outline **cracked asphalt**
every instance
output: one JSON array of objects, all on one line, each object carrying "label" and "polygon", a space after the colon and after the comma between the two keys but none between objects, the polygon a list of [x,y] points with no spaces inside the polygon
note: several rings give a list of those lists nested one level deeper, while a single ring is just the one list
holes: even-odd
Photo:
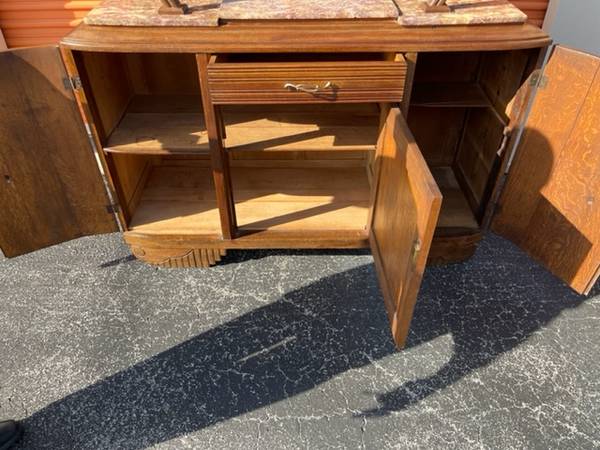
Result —
[{"label": "cracked asphalt", "polygon": [[22,419],[26,430],[20,449],[122,449],[241,448],[245,449],[398,448],[501,448],[505,449],[594,448],[600,447],[600,288],[587,298],[577,295],[509,243],[496,236],[487,236],[474,258],[467,263],[427,269],[406,351],[397,352],[392,344],[371,256],[363,251],[300,252],[288,251],[231,252],[222,264],[209,270],[157,269],[134,260],[118,234],[78,240],[0,263],[0,417]]}]

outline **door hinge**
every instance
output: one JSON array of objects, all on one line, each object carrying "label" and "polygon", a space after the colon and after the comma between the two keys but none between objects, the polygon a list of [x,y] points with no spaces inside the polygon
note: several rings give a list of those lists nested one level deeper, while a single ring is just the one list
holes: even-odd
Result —
[{"label": "door hinge", "polygon": [[538,87],[538,89],[543,89],[547,87],[549,81],[547,76],[543,74],[544,73],[540,70],[536,70],[531,76],[530,81],[530,86],[533,87]]},{"label": "door hinge", "polygon": [[74,76],[72,77],[67,77],[63,78],[63,82],[65,89],[70,90],[78,90],[82,88],[82,82],[80,77],[78,76]]},{"label": "door hinge", "polygon": [[116,214],[121,211],[120,205],[116,204],[108,204],[107,206],[106,204],[106,209],[109,214]]}]

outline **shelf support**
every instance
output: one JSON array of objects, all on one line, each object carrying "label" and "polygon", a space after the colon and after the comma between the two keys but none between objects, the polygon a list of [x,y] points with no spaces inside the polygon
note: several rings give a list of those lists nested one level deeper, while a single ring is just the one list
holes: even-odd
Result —
[{"label": "shelf support", "polygon": [[223,239],[230,240],[235,238],[237,233],[237,225],[230,170],[228,156],[223,146],[222,134],[220,120],[220,114],[216,106],[212,104],[208,82],[208,70],[209,54],[197,54],[196,57],[199,74],[202,100],[211,157],[211,163],[217,200],[221,221]]}]

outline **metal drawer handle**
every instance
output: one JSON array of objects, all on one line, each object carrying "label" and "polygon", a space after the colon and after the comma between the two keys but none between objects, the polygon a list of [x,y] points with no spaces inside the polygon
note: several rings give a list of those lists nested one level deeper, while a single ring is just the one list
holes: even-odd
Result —
[{"label": "metal drawer handle", "polygon": [[313,88],[306,87],[302,84],[298,84],[286,83],[284,86],[285,89],[292,90],[309,93],[313,94],[318,93],[322,90],[332,88],[333,86],[332,82],[328,81],[322,86],[317,85]]}]

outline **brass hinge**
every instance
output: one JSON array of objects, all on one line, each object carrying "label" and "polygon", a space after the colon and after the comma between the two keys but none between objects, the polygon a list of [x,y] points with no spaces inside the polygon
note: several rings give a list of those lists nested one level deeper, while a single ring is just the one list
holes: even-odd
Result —
[{"label": "brass hinge", "polygon": [[120,205],[116,204],[108,204],[107,206],[106,204],[106,209],[109,214],[116,214],[121,210]]},{"label": "brass hinge", "polygon": [[67,77],[63,78],[63,82],[65,89],[70,90],[78,90],[82,88],[82,82],[80,77],[79,76],[75,76],[73,77]]},{"label": "brass hinge", "polygon": [[539,89],[543,89],[547,87],[549,81],[547,76],[543,74],[542,70],[537,70],[531,75],[530,80],[530,86],[535,87],[537,86]]}]

